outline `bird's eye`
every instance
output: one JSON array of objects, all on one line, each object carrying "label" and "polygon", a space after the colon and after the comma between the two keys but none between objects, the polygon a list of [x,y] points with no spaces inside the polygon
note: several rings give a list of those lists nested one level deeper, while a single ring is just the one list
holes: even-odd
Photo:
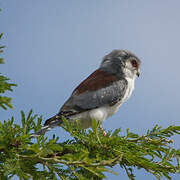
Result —
[{"label": "bird's eye", "polygon": [[138,67],[137,61],[136,60],[132,60],[131,63],[133,67]]}]

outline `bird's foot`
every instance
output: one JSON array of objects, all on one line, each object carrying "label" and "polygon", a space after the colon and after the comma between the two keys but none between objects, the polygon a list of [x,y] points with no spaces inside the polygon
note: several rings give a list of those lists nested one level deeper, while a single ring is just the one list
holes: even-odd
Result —
[{"label": "bird's foot", "polygon": [[106,136],[107,134],[101,125],[99,127],[103,134],[103,136]]}]

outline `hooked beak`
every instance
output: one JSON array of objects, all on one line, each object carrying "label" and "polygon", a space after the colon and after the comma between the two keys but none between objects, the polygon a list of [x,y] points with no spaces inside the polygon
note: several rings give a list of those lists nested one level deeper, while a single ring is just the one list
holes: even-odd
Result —
[{"label": "hooked beak", "polygon": [[138,70],[136,74],[139,78],[140,75],[140,72]]}]

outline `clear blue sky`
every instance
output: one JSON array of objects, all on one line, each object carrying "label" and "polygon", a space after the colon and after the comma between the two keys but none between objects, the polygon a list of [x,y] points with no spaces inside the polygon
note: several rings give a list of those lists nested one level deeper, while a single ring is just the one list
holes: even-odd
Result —
[{"label": "clear blue sky", "polygon": [[[141,76],[136,81],[135,90],[128,102],[123,105],[116,115],[110,118],[103,123],[104,128],[108,130],[113,130],[121,127],[123,132],[127,128],[135,132],[142,134],[157,124],[166,127],[170,125],[180,125],[180,70],[180,44],[180,0],[171,0],[150,0],[152,1],[138,0],[134,1],[130,0],[93,0],[89,1],[81,0],[72,1],[62,0],[40,0],[36,1],[14,0],[0,1],[0,6],[3,10],[0,14],[0,32],[4,32],[3,44],[6,45],[4,56],[6,64],[1,66],[1,72],[11,78],[13,82],[17,83],[18,87],[14,89],[14,93],[10,93],[13,98],[14,110],[1,111],[1,120],[6,120],[13,115],[16,117],[16,123],[19,123],[20,110],[29,111],[32,107],[34,112],[43,115],[44,120],[55,114],[77,85],[93,71],[98,67],[103,56],[114,49],[127,49],[133,52],[141,59],[142,63]],[[56,128],[46,135],[50,137],[55,133],[59,136],[61,141],[68,137],[66,132],[60,128]],[[143,170],[135,172],[138,180],[153,180],[155,178],[146,174]],[[119,177],[108,174],[108,179],[118,180],[119,179],[124,180],[128,179],[123,171],[117,167],[116,169],[119,173]],[[176,149],[180,146],[180,141],[178,136],[174,137]],[[179,180],[180,176],[173,176],[173,180]]]}]

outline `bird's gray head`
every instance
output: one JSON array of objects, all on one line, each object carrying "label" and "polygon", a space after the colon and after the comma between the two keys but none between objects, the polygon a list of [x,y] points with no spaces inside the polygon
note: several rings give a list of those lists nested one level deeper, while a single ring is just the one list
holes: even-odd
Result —
[{"label": "bird's gray head", "polygon": [[104,57],[100,66],[100,68],[107,72],[114,74],[120,77],[124,76],[130,78],[135,78],[135,77],[140,75],[140,66],[141,62],[136,55],[130,52],[131,51],[123,50],[113,50],[113,51]]}]

